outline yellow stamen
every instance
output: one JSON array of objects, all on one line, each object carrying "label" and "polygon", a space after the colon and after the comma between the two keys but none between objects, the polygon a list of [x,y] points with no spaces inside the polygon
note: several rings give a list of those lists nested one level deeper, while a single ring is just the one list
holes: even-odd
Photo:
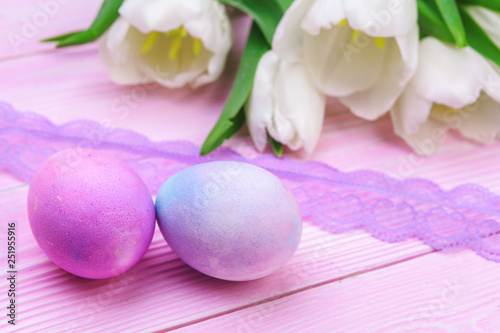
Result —
[{"label": "yellow stamen", "polygon": [[172,30],[165,32],[165,35],[168,36],[172,36],[179,35],[182,37],[186,37],[188,34],[187,30],[182,26],[180,26],[180,27],[173,30]]},{"label": "yellow stamen", "polygon": [[193,41],[193,51],[194,55],[199,55],[201,52],[202,44],[200,39],[196,38],[194,38]]},{"label": "yellow stamen", "polygon": [[172,30],[166,33],[166,35],[172,37],[172,42],[169,54],[170,59],[174,59],[177,58],[181,48],[182,44],[184,38],[188,36],[188,33],[186,29],[182,26],[174,30]]},{"label": "yellow stamen", "polygon": [[[188,37],[188,33],[184,26],[178,28],[164,33],[166,36],[171,37],[171,44],[169,54],[169,59],[176,59],[180,52],[184,38]],[[146,38],[141,48],[141,53],[145,53],[149,52],[158,38],[160,33],[156,31],[152,31]],[[201,52],[202,45],[200,39],[193,39],[193,51],[196,56]]]},{"label": "yellow stamen", "polygon": [[340,22],[339,22],[338,26],[341,27],[345,26],[347,23],[347,18],[345,19]]},{"label": "yellow stamen", "polygon": [[183,38],[187,36],[188,34],[187,30],[182,26],[179,29],[178,27],[179,31],[180,34],[182,38],[183,36]]},{"label": "yellow stamen", "polygon": [[359,35],[361,32],[358,30],[353,30],[352,35],[352,44],[355,44],[357,42]]},{"label": "yellow stamen", "polygon": [[149,52],[155,42],[158,37],[159,33],[156,31],[152,31],[147,37],[141,48],[141,53],[144,53],[142,54]]},{"label": "yellow stamen", "polygon": [[169,54],[170,59],[174,59],[177,58],[178,55],[182,44],[182,37],[180,33],[177,33],[172,36],[172,42]]},{"label": "yellow stamen", "polygon": [[383,50],[383,49],[385,45],[385,38],[377,37],[375,39],[374,37],[376,45],[378,49]]}]

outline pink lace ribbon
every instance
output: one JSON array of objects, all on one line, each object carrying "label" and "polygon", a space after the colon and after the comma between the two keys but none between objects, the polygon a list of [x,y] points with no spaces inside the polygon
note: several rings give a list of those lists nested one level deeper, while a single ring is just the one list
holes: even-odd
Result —
[{"label": "pink lace ribbon", "polygon": [[28,182],[41,163],[53,153],[68,148],[74,148],[68,156],[68,163],[78,163],[78,154],[90,148],[106,151],[127,162],[144,180],[153,194],[168,177],[182,169],[195,164],[216,160],[232,160],[248,162],[267,169],[282,179],[295,194],[301,208],[303,218],[333,233],[341,233],[356,229],[364,229],[374,237],[389,242],[400,242],[414,237],[437,250],[452,248],[468,248],[487,259],[500,263],[500,196],[495,195],[485,188],[471,184],[460,186],[450,191],[444,191],[432,182],[420,179],[396,180],[382,173],[370,171],[360,171],[345,173],[319,162],[299,162],[284,158],[280,159],[268,154],[249,159],[228,148],[221,148],[206,157],[199,156],[200,148],[190,142],[180,141],[153,142],[141,134],[129,130],[105,128],[92,121],[80,120],[57,126],[40,115],[16,111],[7,103],[0,103],[0,169]]}]

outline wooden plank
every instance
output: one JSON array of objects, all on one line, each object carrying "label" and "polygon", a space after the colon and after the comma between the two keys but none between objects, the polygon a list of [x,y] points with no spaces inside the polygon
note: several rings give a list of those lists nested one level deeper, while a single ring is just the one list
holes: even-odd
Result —
[{"label": "wooden plank", "polygon": [[[157,229],[150,249],[141,262],[128,272],[117,278],[104,280],[91,280],[79,278],[63,271],[50,262],[37,245],[31,233],[26,215],[27,185],[0,192],[1,220],[16,220],[19,244],[17,249],[19,262],[18,300],[19,308],[17,329],[59,331],[72,327],[79,331],[104,331],[112,332],[135,331],[148,331],[180,327],[195,321],[216,316],[269,298],[288,294],[330,281],[339,280],[363,271],[375,269],[431,252],[429,247],[413,241],[396,244],[384,243],[373,238],[363,231],[340,235],[332,235],[306,223],[302,240],[298,252],[287,265],[274,274],[260,280],[238,283],[213,279],[191,269],[173,254]],[[5,290],[7,280],[0,280],[0,290]],[[6,295],[1,293],[0,304],[6,303]],[[5,260],[4,253],[0,260]]]},{"label": "wooden plank", "polygon": [[22,186],[26,186],[26,184],[24,183],[20,183],[19,179],[16,178],[12,175],[8,173],[2,173],[0,170],[0,191],[7,191],[13,188]]},{"label": "wooden plank", "polygon": [[[416,242],[389,244],[378,241],[362,231],[341,235],[330,235],[307,223],[299,252],[286,267],[265,279],[244,283],[230,283],[209,278],[190,269],[173,254],[157,230],[152,246],[142,261],[128,273],[116,279],[93,281],[77,278],[54,266],[39,249],[31,234],[26,217],[25,205],[27,186],[3,175],[0,179],[0,219],[18,221],[20,270],[19,291],[19,328],[29,331],[147,331],[180,328],[191,331],[216,331],[233,330],[248,331],[299,330],[332,331],[339,327],[344,331],[428,331],[444,332],[450,323],[453,332],[499,332],[498,294],[496,266],[467,251],[449,255],[437,254],[428,255],[432,250]],[[21,6],[13,2],[2,1],[0,51],[0,99],[10,102],[18,109],[39,112],[59,124],[82,117],[141,132],[155,140],[185,139],[200,144],[216,120],[229,90],[245,38],[249,19],[238,18],[234,24],[236,45],[230,54],[226,70],[217,82],[197,90],[184,89],[170,90],[156,86],[142,87],[119,87],[110,82],[93,45],[55,51],[52,45],[38,43],[38,39],[89,26],[101,1],[69,3],[15,51],[6,34],[20,32],[25,18],[32,19],[41,9],[38,0],[28,0]],[[292,158],[321,160],[342,170],[375,169],[399,177],[417,176],[429,178],[448,188],[467,182],[476,182],[500,194],[500,181],[495,167],[500,162],[499,145],[479,146],[452,135],[438,155],[430,159],[417,159],[393,133],[388,116],[371,123],[355,118],[330,99],[321,140],[315,153],[308,157],[302,152],[286,152]],[[467,291],[453,311],[436,303],[448,286],[452,283],[465,283]],[[226,143],[249,156],[256,155],[244,130],[238,138]],[[463,326],[467,314],[475,315],[476,326]],[[0,304],[6,304],[5,295],[0,292]],[[0,290],[5,290],[5,280],[0,280]],[[420,327],[421,323],[428,323],[430,328]]]},{"label": "wooden plank", "polygon": [[437,252],[384,268],[336,281],[282,298],[278,297],[241,310],[194,324],[177,330],[178,333],[199,332],[267,332],[416,332],[426,332],[441,333],[448,332],[465,333],[478,332],[485,333],[500,332],[500,271],[496,263],[480,260],[470,252],[446,253]]},{"label": "wooden plank", "polygon": [[0,0],[0,60],[6,60],[46,52],[54,51],[54,43],[40,43],[40,40],[61,34],[79,30],[87,29],[93,21],[103,0],[72,1],[68,0],[23,0],[22,3],[5,0]]}]

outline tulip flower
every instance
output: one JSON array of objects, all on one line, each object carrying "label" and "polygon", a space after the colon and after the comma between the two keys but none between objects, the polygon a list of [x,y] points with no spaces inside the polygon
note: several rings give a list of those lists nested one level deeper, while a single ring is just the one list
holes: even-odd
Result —
[{"label": "tulip flower", "polygon": [[120,16],[101,39],[99,45],[100,54],[112,80],[119,84],[132,84],[156,82],[167,87],[176,88],[188,85],[195,87],[211,82],[218,78],[223,69],[227,55],[232,43],[231,26],[223,6],[215,0],[125,0],[119,11]]},{"label": "tulip flower", "polygon": [[448,129],[457,129],[463,136],[481,143],[487,143],[492,142],[500,131],[500,71],[498,67],[487,60],[470,47],[459,49],[455,46],[446,44],[432,37],[428,37],[421,41],[419,49],[419,65],[415,75],[391,111],[391,115],[395,132],[420,154],[425,155],[432,155],[442,142]]},{"label": "tulip flower", "polygon": [[285,13],[274,35],[273,48],[282,59],[292,62],[297,61],[304,62],[315,83],[325,94],[336,97],[356,115],[372,121],[388,111],[401,93],[417,67],[418,40],[417,9],[416,0],[403,0],[399,1],[387,0],[370,1],[362,0],[296,0]]},{"label": "tulip flower", "polygon": [[267,134],[277,141],[294,150],[304,147],[308,153],[312,153],[318,141],[321,131],[325,111],[326,97],[315,85],[303,63],[281,60],[274,51],[269,51],[262,56],[257,67],[252,91],[245,108],[247,123],[254,144],[259,151],[263,151],[267,143]]}]

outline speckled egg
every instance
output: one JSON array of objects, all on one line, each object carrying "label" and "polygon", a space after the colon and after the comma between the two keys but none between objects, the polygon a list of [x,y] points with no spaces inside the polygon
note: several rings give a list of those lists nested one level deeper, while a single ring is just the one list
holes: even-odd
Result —
[{"label": "speckled egg", "polygon": [[156,215],[161,232],[172,249],[184,262],[202,273],[225,280],[240,281],[257,279],[276,271],[292,257],[300,242],[302,227],[300,212],[294,196],[275,175],[259,167],[245,163],[229,161],[220,161],[201,164],[183,170],[169,178],[161,187],[156,197]]},{"label": "speckled egg", "polygon": [[39,245],[51,260],[61,268],[73,274],[87,278],[99,279],[112,277],[121,274],[136,264],[143,256],[151,243],[155,226],[155,214],[153,201],[150,192],[140,177],[123,162],[107,154],[98,151],[88,150],[84,153],[73,150],[64,150],[50,157],[41,167],[32,180],[28,194],[28,216],[33,234]]}]

